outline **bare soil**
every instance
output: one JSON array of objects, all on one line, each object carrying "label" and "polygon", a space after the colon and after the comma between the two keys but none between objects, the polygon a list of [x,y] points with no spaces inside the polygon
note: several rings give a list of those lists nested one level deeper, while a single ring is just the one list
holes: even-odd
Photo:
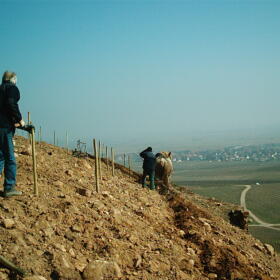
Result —
[{"label": "bare soil", "polygon": [[138,181],[136,172],[131,177],[124,167],[117,168],[113,178],[110,169],[102,162],[102,180],[100,193],[95,192],[94,158],[78,158],[67,153],[64,149],[44,143],[38,143],[36,147],[39,191],[39,197],[33,195],[32,159],[28,140],[21,137],[16,137],[17,159],[18,164],[17,189],[23,191],[23,196],[8,198],[0,197],[0,255],[26,271],[25,277],[0,264],[0,279],[29,279],[38,280],[42,279],[100,280],[105,279],[140,280],[190,280],[223,279],[238,280],[245,279],[280,280],[280,258],[266,246],[246,232],[229,224],[226,220],[227,205],[205,199],[194,194],[176,189],[165,195],[142,188]]}]

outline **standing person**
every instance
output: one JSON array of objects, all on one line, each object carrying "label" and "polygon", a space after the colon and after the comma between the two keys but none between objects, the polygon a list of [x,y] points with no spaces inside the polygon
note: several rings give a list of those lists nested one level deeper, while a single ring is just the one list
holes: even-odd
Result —
[{"label": "standing person", "polygon": [[14,196],[23,194],[15,189],[16,181],[16,161],[14,153],[14,149],[13,138],[15,132],[15,128],[18,127],[24,126],[25,124],[23,120],[18,106],[18,102],[20,99],[20,94],[19,90],[16,85],[17,81],[17,77],[15,73],[6,71],[3,75],[2,79],[2,83],[0,87],[0,173],[1,175],[4,167],[4,197]]},{"label": "standing person", "polygon": [[150,189],[153,190],[155,189],[154,179],[155,177],[155,170],[156,158],[152,151],[152,149],[153,148],[149,147],[148,148],[141,152],[140,155],[144,160],[143,165],[142,188],[143,187],[144,189],[147,175],[149,176],[150,184]]}]

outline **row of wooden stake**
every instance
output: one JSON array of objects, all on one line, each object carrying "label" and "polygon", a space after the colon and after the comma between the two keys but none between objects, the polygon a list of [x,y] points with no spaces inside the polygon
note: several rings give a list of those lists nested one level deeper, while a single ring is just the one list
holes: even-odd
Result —
[{"label": "row of wooden stake", "polygon": [[[100,181],[102,181],[102,171],[101,164],[103,160],[105,162],[107,167],[107,171],[109,171],[109,150],[107,146],[106,147],[102,146],[100,141],[98,141],[98,145],[96,139],[93,139],[93,146],[95,161],[95,169],[96,187],[96,191],[99,192],[100,190]],[[114,178],[115,174],[115,152],[113,148],[111,148],[111,167],[112,175]],[[131,169],[131,165],[130,156],[124,154],[124,168],[125,166],[125,160],[127,156],[127,160],[129,172],[130,175]],[[104,159],[103,154],[102,152],[103,148],[105,148],[105,157]]]},{"label": "row of wooden stake", "polygon": [[[102,160],[101,151],[101,142],[99,141],[98,147],[96,139],[93,139],[93,147],[95,159],[95,169],[96,187],[96,191],[99,192],[100,190],[100,180],[102,180],[102,169],[101,164]],[[115,157],[113,148],[111,148],[111,158],[112,174],[113,178],[115,175],[115,163],[114,157]],[[109,168],[109,162],[108,151],[108,147],[106,147],[106,159],[107,171]]]},{"label": "row of wooden stake", "polygon": [[[107,146],[101,145],[100,141],[97,143],[96,139],[93,139],[93,148],[95,160],[95,165],[96,191],[99,192],[100,190],[100,181],[102,181],[102,169],[101,162],[104,160],[107,166],[107,171],[109,171],[109,150]],[[29,136],[32,148],[33,169],[34,185],[34,194],[38,196],[37,175],[36,165],[35,146],[35,133],[33,128]],[[111,164],[112,176],[115,177],[115,152],[112,146],[110,150],[111,154]],[[129,155],[123,154],[123,165],[126,166],[126,157],[127,159],[127,163],[130,174],[131,168],[131,163]],[[39,131],[39,141],[42,141],[42,131],[40,126]],[[68,134],[66,131],[66,149],[68,153]],[[30,117],[30,112],[28,112],[28,124],[32,124]],[[56,141],[55,130],[54,132],[54,146]],[[103,153],[105,147],[105,161],[104,158]]]}]

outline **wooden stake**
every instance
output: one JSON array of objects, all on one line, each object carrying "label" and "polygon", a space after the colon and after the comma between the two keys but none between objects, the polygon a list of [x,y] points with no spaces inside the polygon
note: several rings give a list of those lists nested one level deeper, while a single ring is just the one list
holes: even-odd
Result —
[{"label": "wooden stake", "polygon": [[115,174],[114,161],[114,151],[112,147],[111,150],[111,154],[112,168],[112,175],[114,178]]},{"label": "wooden stake", "polygon": [[38,191],[37,180],[37,176],[36,161],[35,144],[35,134],[34,127],[31,132],[31,136],[32,152],[33,168],[33,172],[34,188],[33,186],[34,193],[37,197],[38,195]]},{"label": "wooden stake", "polygon": [[98,159],[99,167],[99,177],[101,181],[102,179],[102,165],[101,167],[102,163],[102,148],[101,141],[99,141],[99,161]]},{"label": "wooden stake", "polygon": [[42,142],[42,130],[40,125],[39,132],[39,141]]},{"label": "wooden stake", "polygon": [[101,149],[102,153],[102,156],[100,157],[104,158],[104,150],[105,146],[106,145],[102,144],[102,151]]},{"label": "wooden stake", "polygon": [[126,155],[124,153],[124,166],[125,168],[126,159]]},{"label": "wooden stake", "polygon": [[68,132],[66,132],[66,149],[68,155]]},{"label": "wooden stake", "polygon": [[94,138],[93,142],[93,146],[95,158],[95,171],[96,187],[96,192],[99,192],[99,170],[98,157],[98,153],[96,141]]},{"label": "wooden stake", "polygon": [[56,143],[56,134],[54,130],[54,147]]},{"label": "wooden stake", "polygon": [[[30,112],[28,112],[28,118],[27,116],[28,119],[27,124],[30,125],[31,125],[31,121]],[[31,141],[31,137],[30,133],[28,133],[28,137],[31,145],[32,143],[31,144],[32,139]]]},{"label": "wooden stake", "polygon": [[102,159],[103,155],[103,143],[102,145],[101,141],[99,141],[99,158]]},{"label": "wooden stake", "polygon": [[131,169],[131,165],[130,156],[128,154],[128,160],[129,174],[130,174]]},{"label": "wooden stake", "polygon": [[108,152],[108,148],[106,145],[106,158],[107,172],[109,169],[109,165]]}]

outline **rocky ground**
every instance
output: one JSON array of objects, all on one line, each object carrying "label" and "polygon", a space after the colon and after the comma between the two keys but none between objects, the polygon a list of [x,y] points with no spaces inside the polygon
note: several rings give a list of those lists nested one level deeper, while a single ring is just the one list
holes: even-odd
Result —
[{"label": "rocky ground", "polygon": [[280,280],[280,260],[271,246],[263,244],[244,231],[231,225],[221,217],[223,205],[216,201],[207,200],[191,193],[175,190],[166,195],[161,195],[157,192],[141,188],[134,177],[128,175],[125,169],[116,169],[115,178],[111,174],[111,169],[102,163],[102,181],[100,193],[95,192],[94,159],[73,157],[64,150],[45,143],[36,144],[39,193],[38,197],[33,195],[32,160],[28,141],[21,137],[16,137],[18,169],[18,189],[24,193],[21,197],[6,198],[0,197],[0,255],[25,271],[24,276],[0,264],[0,280],[13,279],[38,280],[50,279],[93,280],[111,279],[134,280],[188,280],[225,279],[236,280],[247,279]]}]

